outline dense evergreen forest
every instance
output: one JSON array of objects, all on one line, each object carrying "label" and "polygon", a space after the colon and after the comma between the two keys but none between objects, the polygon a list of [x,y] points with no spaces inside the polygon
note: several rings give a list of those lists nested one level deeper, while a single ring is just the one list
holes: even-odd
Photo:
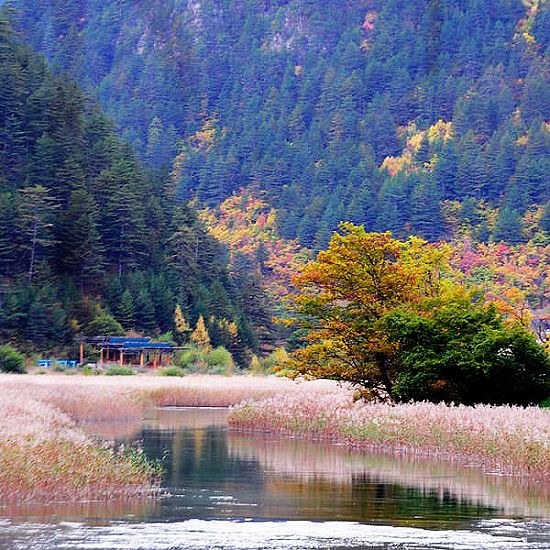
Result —
[{"label": "dense evergreen forest", "polygon": [[175,156],[180,198],[197,197],[203,204],[214,205],[241,188],[254,186],[267,192],[270,202],[279,209],[279,230],[284,238],[296,238],[308,248],[323,248],[340,220],[364,224],[368,230],[391,230],[400,237],[414,232],[430,240],[459,238],[466,233],[478,241],[495,240],[515,244],[532,240],[546,242],[549,223],[550,114],[549,57],[550,4],[539,0],[195,0],[28,0],[13,3],[22,11],[21,25],[25,38],[60,71],[68,72],[96,97],[118,124],[122,135],[151,167],[171,165]]},{"label": "dense evergreen forest", "polygon": [[[77,336],[119,322],[122,330],[158,335],[175,330],[174,312],[177,304],[192,328],[202,315],[214,345],[226,345],[244,365],[248,351],[269,351],[276,337],[272,319],[273,305],[287,289],[290,272],[314,251],[324,248],[341,220],[364,225],[368,232],[391,230],[397,238],[415,234],[431,241],[447,240],[459,243],[454,261],[473,283],[489,284],[490,292],[515,309],[543,310],[546,302],[544,267],[550,241],[550,109],[549,2],[532,0],[115,0],[0,0],[14,9],[0,21],[0,336],[28,349],[70,345]],[[500,258],[488,267],[481,258]],[[209,207],[198,218],[194,207]],[[212,234],[229,246],[230,256]],[[204,223],[218,226],[209,234]],[[493,273],[501,263],[503,274]]]},{"label": "dense evergreen forest", "polygon": [[52,75],[42,58],[20,43],[5,14],[0,16],[0,338],[16,342],[23,349],[44,350],[53,347],[69,347],[79,334],[124,330],[156,335],[174,330],[174,311],[178,303],[191,328],[201,314],[205,317],[214,345],[224,344],[243,360],[245,348],[256,348],[255,336],[243,314],[241,290],[228,277],[226,252],[204,227],[193,210],[176,199],[173,180],[164,173],[143,168],[127,144],[114,134],[113,125],[70,79]]}]

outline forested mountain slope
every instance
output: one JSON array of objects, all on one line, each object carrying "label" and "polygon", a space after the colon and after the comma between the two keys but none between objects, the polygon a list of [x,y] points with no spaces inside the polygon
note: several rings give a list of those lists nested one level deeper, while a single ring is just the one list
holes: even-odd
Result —
[{"label": "forested mountain slope", "polygon": [[[0,14],[0,337],[43,350],[49,347],[70,345],[76,336],[109,323],[109,314],[119,322],[125,331],[136,331],[151,335],[173,330],[176,303],[181,306],[189,322],[195,322],[201,314],[219,329],[211,332],[216,344],[224,343],[239,355],[247,345],[254,347],[254,340],[243,314],[239,292],[228,276],[226,252],[205,229],[193,210],[177,201],[171,178],[144,169],[129,147],[115,135],[111,123],[82,93],[72,81],[51,74],[42,58],[18,41],[6,17]],[[223,330],[232,322],[238,325],[240,332]]]},{"label": "forested mountain slope", "polygon": [[400,236],[412,232],[433,240],[469,234],[476,240],[500,240],[510,243],[547,240],[550,160],[549,3],[542,0],[152,0],[20,0],[12,3],[22,11],[21,25],[27,39],[59,68],[68,71],[93,92],[119,125],[122,134],[151,166],[170,164],[175,156],[180,197],[195,197],[212,206],[242,187],[259,186],[280,211],[280,230],[284,238],[298,238],[305,247],[322,248],[341,219],[364,224],[371,230],[391,229]]}]

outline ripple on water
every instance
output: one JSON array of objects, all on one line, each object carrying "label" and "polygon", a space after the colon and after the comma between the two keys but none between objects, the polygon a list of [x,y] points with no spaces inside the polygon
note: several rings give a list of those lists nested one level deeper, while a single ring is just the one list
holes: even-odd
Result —
[{"label": "ripple on water", "polygon": [[425,549],[452,550],[541,550],[550,548],[550,525],[540,522],[489,521],[481,522],[476,530],[448,530],[436,531],[414,528],[374,525],[346,522],[319,522],[297,521],[276,522],[262,521],[223,521],[189,520],[175,523],[149,523],[131,524],[123,523],[96,527],[75,523],[19,525],[6,522],[0,525],[0,548],[14,550],[78,549],[97,550],[247,550],[364,549],[421,550]]}]

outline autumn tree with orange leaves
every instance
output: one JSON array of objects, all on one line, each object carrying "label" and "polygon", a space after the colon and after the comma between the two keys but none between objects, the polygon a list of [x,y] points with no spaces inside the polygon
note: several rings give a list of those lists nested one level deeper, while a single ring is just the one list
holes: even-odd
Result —
[{"label": "autumn tree with orange leaves", "polygon": [[349,382],[360,388],[359,395],[364,398],[382,400],[424,400],[471,403],[475,402],[527,404],[543,399],[550,390],[550,361],[543,349],[521,323],[503,317],[492,304],[485,304],[482,291],[475,287],[468,288],[456,282],[449,263],[450,249],[413,237],[403,242],[392,238],[391,233],[367,233],[364,228],[345,222],[331,240],[328,249],[322,252],[293,279],[297,290],[291,300],[291,308],[294,312],[293,325],[306,331],[305,346],[295,352],[288,365],[296,376],[331,379]]},{"label": "autumn tree with orange leaves", "polygon": [[396,345],[388,340],[382,321],[386,315],[398,307],[418,308],[426,298],[436,298],[449,291],[451,285],[444,279],[445,272],[449,271],[447,249],[414,237],[404,242],[393,239],[390,233],[367,233],[364,228],[345,222],[330,241],[328,249],[319,253],[315,262],[309,263],[293,281],[298,291],[291,300],[295,316],[290,322],[295,326],[307,330],[306,346],[294,352],[291,366],[296,374],[347,381],[361,387],[375,399],[391,396],[397,368],[395,359]]}]

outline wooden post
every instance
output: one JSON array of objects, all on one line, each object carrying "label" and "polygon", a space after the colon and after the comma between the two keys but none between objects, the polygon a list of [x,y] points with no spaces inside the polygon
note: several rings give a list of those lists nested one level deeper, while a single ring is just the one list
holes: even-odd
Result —
[{"label": "wooden post", "polygon": [[144,366],[144,352],[142,351],[140,355],[140,367],[143,368]]},{"label": "wooden post", "polygon": [[123,364],[123,360],[124,358],[123,354],[123,350],[120,350],[120,365],[122,368]]},{"label": "wooden post", "polygon": [[100,350],[100,353],[99,366],[103,366],[104,358],[104,351],[102,347]]},{"label": "wooden post", "polygon": [[157,355],[158,354],[154,353],[153,358],[153,369],[156,369],[157,367]]},{"label": "wooden post", "polygon": [[82,342],[80,345],[80,365],[83,365],[84,361],[84,345]]}]

